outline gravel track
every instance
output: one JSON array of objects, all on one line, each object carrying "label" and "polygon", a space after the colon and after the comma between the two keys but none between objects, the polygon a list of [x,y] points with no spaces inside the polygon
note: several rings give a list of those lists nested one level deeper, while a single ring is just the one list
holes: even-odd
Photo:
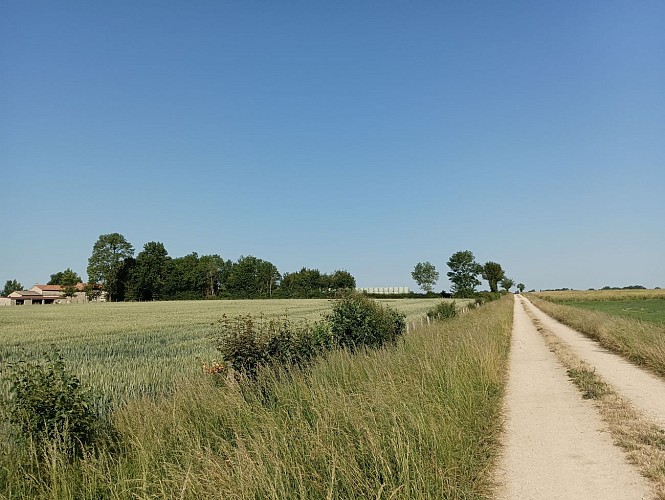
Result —
[{"label": "gravel track", "polygon": [[[581,394],[570,380],[565,369],[550,350],[527,314],[525,307],[558,336],[577,345],[584,344],[578,338],[563,330],[563,326],[537,310],[524,298],[517,296],[515,301],[513,331],[508,382],[504,406],[506,421],[503,452],[497,475],[497,497],[503,499],[632,499],[652,498],[650,485],[626,459],[622,451],[614,445],[591,401],[582,399]],[[595,357],[589,360],[586,354],[588,350],[601,352],[602,348],[597,346],[578,350],[580,356],[594,366]],[[633,375],[621,374],[617,367],[606,370],[616,373],[619,378],[629,378]],[[604,361],[610,366],[619,361]]]}]

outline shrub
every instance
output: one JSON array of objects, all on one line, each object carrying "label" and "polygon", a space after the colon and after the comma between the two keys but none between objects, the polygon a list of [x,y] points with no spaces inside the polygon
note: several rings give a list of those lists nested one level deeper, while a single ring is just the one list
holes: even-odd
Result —
[{"label": "shrub", "polygon": [[500,299],[502,295],[498,292],[488,292],[478,292],[476,295],[475,301],[477,305],[482,305],[489,302]]},{"label": "shrub", "polygon": [[256,378],[258,368],[263,365],[274,364],[303,367],[310,363],[312,359],[331,347],[329,327],[322,323],[293,325],[286,315],[282,318],[267,320],[262,317],[256,318],[249,314],[229,319],[225,314],[218,323],[219,331],[215,338],[217,348],[224,360],[234,371],[237,378],[245,376],[251,379]]},{"label": "shrub", "polygon": [[9,385],[9,397],[2,400],[2,408],[7,415],[9,422],[14,425],[22,437],[32,439],[39,448],[48,442],[60,443],[68,455],[80,455],[84,449],[95,445],[98,440],[105,435],[105,430],[110,430],[103,422],[99,412],[95,410],[94,400],[91,392],[83,387],[78,377],[65,369],[63,358],[56,349],[49,353],[45,353],[45,360],[40,362],[20,362],[12,364],[9,371],[3,378]]},{"label": "shrub", "polygon": [[217,376],[227,367],[232,369],[237,381],[243,378],[256,379],[259,367],[265,365],[278,364],[287,368],[295,366],[302,368],[310,364],[314,358],[335,347],[344,347],[354,350],[360,347],[379,347],[389,342],[395,342],[405,331],[405,315],[383,306],[366,296],[353,292],[335,301],[332,312],[324,317],[321,322],[292,325],[286,316],[282,318],[267,320],[262,317],[256,319],[249,314],[230,318],[224,315],[218,323],[219,330],[214,336],[216,347],[223,357],[223,363],[215,362],[209,367],[203,363],[204,372]]},{"label": "shrub", "polygon": [[439,320],[448,319],[456,317],[458,313],[455,301],[449,302],[442,301],[433,308],[427,311],[427,315],[430,319]]},{"label": "shrub", "polygon": [[224,314],[218,323],[220,331],[216,339],[216,346],[227,363],[239,374],[245,374],[251,378],[255,377],[257,368],[266,361],[266,345],[267,341],[266,328],[262,317],[257,324],[251,314],[229,318]]},{"label": "shrub", "polygon": [[332,311],[327,317],[329,322],[333,341],[335,345],[353,350],[364,346],[377,348],[389,342],[395,342],[404,332],[406,327],[405,315],[382,305],[362,294],[353,292],[343,296],[335,301]]}]

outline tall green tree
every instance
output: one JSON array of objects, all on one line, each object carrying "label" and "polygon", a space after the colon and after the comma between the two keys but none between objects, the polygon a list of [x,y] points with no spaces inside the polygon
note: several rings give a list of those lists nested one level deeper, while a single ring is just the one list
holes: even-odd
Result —
[{"label": "tall green tree", "polygon": [[498,292],[498,283],[505,277],[505,273],[501,265],[495,262],[489,261],[482,266],[482,278],[488,281],[490,287],[490,291],[495,293]]},{"label": "tall green tree", "polygon": [[121,234],[117,233],[101,234],[93,247],[92,254],[88,260],[87,274],[90,282],[101,284],[108,295],[108,301],[122,300],[126,287],[130,269],[133,262],[134,248]]},{"label": "tall green tree", "polygon": [[2,296],[7,296],[15,291],[23,290],[23,285],[19,282],[16,280],[7,280],[4,287],[2,292]]},{"label": "tall green tree", "polygon": [[517,288],[519,292],[519,293],[523,293],[524,289],[525,289],[525,285],[523,283],[519,283],[517,284]]},{"label": "tall green tree", "polygon": [[232,266],[231,260],[225,261],[221,256],[214,254],[212,255],[205,255],[200,257],[197,267],[198,280],[201,285],[200,290],[204,297],[208,298],[217,296],[224,287]]},{"label": "tall green tree", "polygon": [[356,281],[354,276],[349,272],[345,270],[335,270],[330,277],[330,287],[333,290],[341,290],[356,289]]},{"label": "tall green tree", "polygon": [[63,285],[73,284],[75,285],[82,282],[81,276],[70,268],[68,268],[63,271],[58,272],[50,275],[50,279],[47,284],[50,285],[58,285],[65,286]]},{"label": "tall green tree", "polygon": [[238,261],[234,263],[229,275],[227,282],[227,291],[232,297],[239,298],[263,298],[271,296],[272,292],[276,287],[281,277],[276,267],[270,262],[251,256],[241,256]]},{"label": "tall green tree", "polygon": [[413,278],[422,290],[428,293],[432,291],[434,286],[439,278],[439,274],[434,265],[428,261],[423,263],[420,262],[416,264],[411,274]]},{"label": "tall green tree", "polygon": [[168,279],[171,269],[171,259],[163,244],[159,242],[149,242],[144,245],[144,249],[137,255],[136,262],[131,271],[130,285],[129,290],[129,298],[135,300],[146,301],[159,300],[163,298],[165,285]]},{"label": "tall green tree", "polygon": [[506,292],[510,291],[510,288],[514,286],[515,284],[514,280],[511,279],[507,277],[504,277],[501,281],[501,286]]},{"label": "tall green tree", "polygon": [[473,253],[468,250],[455,252],[450,258],[447,264],[450,269],[447,275],[452,284],[450,290],[455,297],[464,298],[474,297],[475,289],[481,282],[477,277],[482,271],[482,266],[476,262]]},{"label": "tall green tree", "polygon": [[326,295],[330,286],[330,281],[329,276],[323,274],[317,269],[311,269],[303,267],[300,271],[289,273],[285,273],[281,280],[280,287],[280,291],[282,296],[294,298],[309,298],[322,297]]},{"label": "tall green tree", "polygon": [[198,253],[194,252],[182,257],[174,258],[172,262],[172,270],[165,286],[165,295],[171,299],[200,299],[204,297],[205,280],[199,272],[199,258]]},{"label": "tall green tree", "polygon": [[63,297],[73,297],[76,293],[78,291],[76,285],[82,282],[81,276],[70,268],[68,268],[63,271],[52,274],[48,283],[50,285],[61,285]]}]

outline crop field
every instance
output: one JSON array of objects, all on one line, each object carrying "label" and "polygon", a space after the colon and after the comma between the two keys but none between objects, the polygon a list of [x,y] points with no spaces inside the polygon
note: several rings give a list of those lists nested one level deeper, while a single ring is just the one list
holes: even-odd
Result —
[{"label": "crop field", "polygon": [[649,321],[665,325],[665,290],[656,289],[654,290],[609,290],[587,291],[567,291],[541,292],[532,294],[539,298],[564,305],[601,312],[625,318]]},{"label": "crop field", "polygon": [[[0,363],[38,357],[53,346],[59,349],[68,367],[72,367],[82,380],[106,398],[116,402],[144,396],[153,396],[168,392],[174,383],[202,375],[200,361],[210,361],[219,357],[209,337],[215,333],[215,323],[224,315],[231,317],[242,314],[262,315],[266,319],[287,315],[290,321],[315,321],[331,308],[331,301],[324,299],[291,299],[283,300],[178,301],[172,302],[74,304],[70,305],[5,307],[0,308]],[[418,320],[441,299],[386,299],[381,302],[405,313],[409,322]]]},{"label": "crop field", "polygon": [[[433,323],[416,321],[403,341],[392,347],[356,352],[334,350],[304,371],[263,370],[253,385],[228,382],[220,386],[200,371],[195,357],[216,355],[206,339],[220,314],[259,313],[281,315],[288,304],[290,318],[316,319],[331,306],[326,300],[187,303],[121,304],[1,311],[3,357],[14,356],[22,349],[37,351],[46,343],[57,341],[69,363],[93,376],[95,384],[133,383],[134,393],[116,392],[126,398],[126,404],[117,406],[111,416],[118,440],[107,448],[102,442],[95,452],[73,460],[57,448],[38,449],[15,442],[0,431],[0,438],[9,446],[0,447],[0,498],[486,498],[493,488],[492,466],[498,454],[502,420],[501,407],[512,321],[512,297],[506,297],[452,319]],[[391,305],[407,313],[407,321],[417,320],[439,300],[394,301]],[[154,375],[158,397],[137,398],[147,379],[144,371]],[[106,368],[95,371],[90,365],[96,362]],[[122,379],[121,369],[135,371]],[[171,378],[170,390],[161,378]]]},{"label": "crop field", "polygon": [[657,323],[665,326],[665,300],[659,299],[644,299],[642,300],[634,300],[590,301],[569,301],[561,302],[561,304],[589,310],[597,311],[621,317]]},{"label": "crop field", "polygon": [[587,301],[617,301],[640,300],[652,300],[654,299],[665,300],[665,289],[651,289],[653,290],[640,289],[622,290],[593,290],[579,291],[575,290],[559,291],[550,291],[531,293],[528,295],[554,302],[567,302],[574,301],[578,302]]}]

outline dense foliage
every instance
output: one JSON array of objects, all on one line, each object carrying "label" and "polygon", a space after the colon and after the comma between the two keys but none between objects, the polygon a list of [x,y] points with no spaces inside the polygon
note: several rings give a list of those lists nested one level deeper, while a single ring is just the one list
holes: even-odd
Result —
[{"label": "dense foliage", "polygon": [[124,297],[129,268],[134,254],[134,247],[119,233],[101,234],[94,246],[88,262],[87,272],[90,282],[102,284],[110,300],[122,300]]},{"label": "dense foliage", "polygon": [[404,332],[406,327],[404,315],[361,294],[351,293],[336,301],[331,312],[327,318],[329,322],[334,345],[354,350],[360,347],[379,347],[387,343],[394,343]]},{"label": "dense foliage", "polygon": [[[224,259],[218,254],[200,256],[194,252],[183,257],[171,258],[162,242],[147,242],[135,259],[133,246],[119,233],[100,236],[89,259],[88,272],[90,282],[86,292],[97,295],[103,289],[111,301],[141,301],[219,298],[246,299],[261,298],[322,298],[333,297],[340,291],[356,288],[355,278],[346,270],[337,270],[330,274],[321,273],[318,269],[302,268],[299,272],[281,274],[274,264],[251,255],[241,257],[235,262]],[[58,282],[64,273],[56,273],[50,277]]]},{"label": "dense foliage", "polygon": [[7,280],[2,291],[1,295],[3,296],[7,296],[15,291],[21,290],[23,289],[23,285],[19,282],[16,280]]},{"label": "dense foliage", "polygon": [[423,291],[427,293],[432,292],[434,286],[439,278],[439,274],[434,265],[428,261],[423,263],[421,262],[417,263],[412,272],[412,277]]},{"label": "dense foliage", "polygon": [[495,293],[498,292],[498,283],[502,281],[505,277],[505,273],[501,265],[495,262],[489,261],[482,266],[482,275],[483,279],[487,280],[490,287],[490,291]]},{"label": "dense foliage", "polygon": [[68,268],[63,271],[52,274],[47,284],[52,285],[60,285],[62,288],[62,295],[66,297],[73,297],[77,291],[77,284],[82,283],[81,276],[70,268]]},{"label": "dense foliage", "polygon": [[336,300],[331,311],[318,322],[293,324],[286,318],[268,320],[247,314],[231,318],[224,316],[217,324],[217,330],[214,336],[217,349],[221,353],[223,360],[238,378],[255,378],[260,366],[278,364],[283,367],[306,366],[312,359],[333,348],[346,348],[353,351],[365,347],[377,348],[389,343],[394,343],[404,332],[406,327],[404,314],[383,306],[361,294],[349,293]]},{"label": "dense foliage", "polygon": [[454,297],[463,298],[471,298],[475,296],[476,287],[481,284],[478,276],[483,270],[482,266],[475,261],[474,255],[470,250],[456,252],[452,255],[447,263],[450,270],[447,275],[451,283],[451,292]]},{"label": "dense foliage", "polygon": [[442,301],[434,307],[427,311],[427,315],[430,319],[439,320],[443,320],[453,318],[458,315],[457,306],[455,301],[450,302]]}]

